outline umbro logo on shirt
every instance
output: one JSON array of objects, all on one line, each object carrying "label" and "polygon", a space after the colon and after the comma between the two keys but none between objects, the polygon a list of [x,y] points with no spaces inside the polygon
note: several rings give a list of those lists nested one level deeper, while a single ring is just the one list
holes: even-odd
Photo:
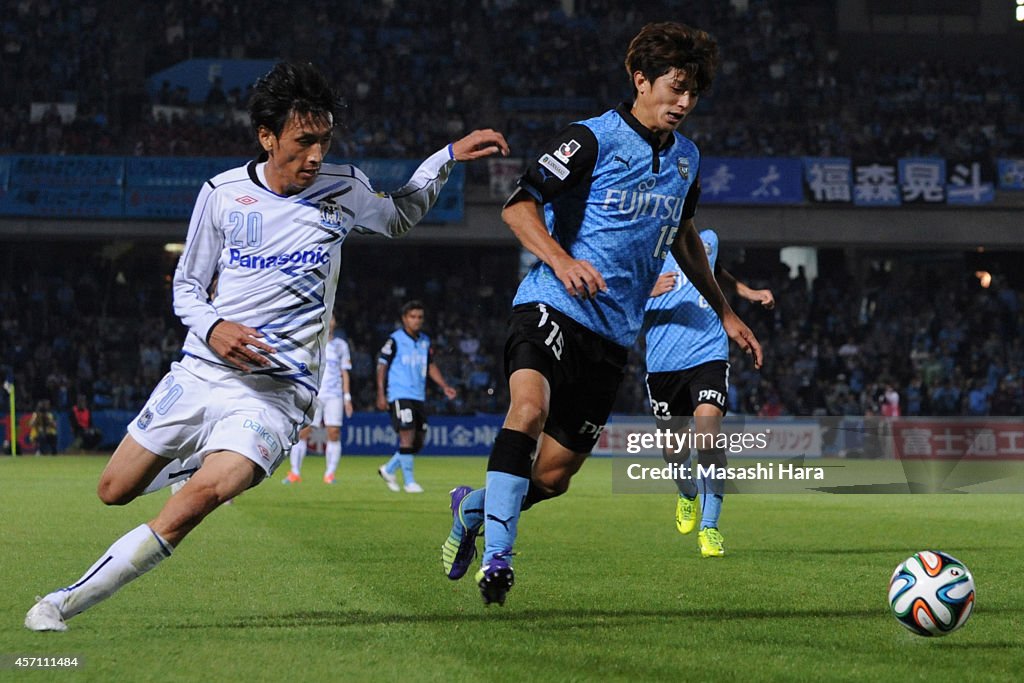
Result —
[{"label": "umbro logo on shirt", "polygon": [[250,205],[258,202],[258,200],[248,195],[244,195],[235,199],[236,202],[245,205]]}]

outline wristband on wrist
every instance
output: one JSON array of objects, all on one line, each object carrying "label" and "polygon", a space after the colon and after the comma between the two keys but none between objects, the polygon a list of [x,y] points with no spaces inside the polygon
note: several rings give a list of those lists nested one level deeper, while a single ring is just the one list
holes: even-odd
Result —
[{"label": "wristband on wrist", "polygon": [[209,343],[210,338],[215,327],[222,322],[224,322],[224,318],[218,318],[208,329],[205,339],[206,342]]}]

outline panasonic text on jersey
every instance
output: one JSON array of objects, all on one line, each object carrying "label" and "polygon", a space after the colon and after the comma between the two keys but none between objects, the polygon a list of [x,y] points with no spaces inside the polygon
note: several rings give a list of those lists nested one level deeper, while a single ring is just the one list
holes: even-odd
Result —
[{"label": "panasonic text on jersey", "polygon": [[299,251],[269,256],[244,254],[240,249],[232,248],[229,252],[229,266],[233,266],[254,269],[271,269],[291,267],[302,265],[309,265],[318,266],[330,264],[330,254],[322,249]]}]

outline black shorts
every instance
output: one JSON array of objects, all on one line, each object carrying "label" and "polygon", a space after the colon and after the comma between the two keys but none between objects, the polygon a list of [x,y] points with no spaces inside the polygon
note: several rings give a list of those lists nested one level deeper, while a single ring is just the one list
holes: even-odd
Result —
[{"label": "black shorts", "polygon": [[665,420],[675,417],[692,416],[697,406],[701,404],[710,404],[721,410],[724,415],[727,411],[728,379],[729,362],[720,360],[708,362],[685,370],[649,373],[646,379],[649,397],[655,418]]},{"label": "black shorts", "polygon": [[624,375],[629,350],[588,329],[572,319],[547,305],[534,303],[515,306],[509,320],[509,333],[504,355],[506,378],[518,369],[531,369],[539,372],[548,380],[551,390],[550,406],[544,432],[563,446],[577,453],[590,453],[606,423]]},{"label": "black shorts", "polygon": [[397,399],[388,406],[392,425],[396,432],[406,430],[427,431],[427,422],[423,401],[408,399]]}]

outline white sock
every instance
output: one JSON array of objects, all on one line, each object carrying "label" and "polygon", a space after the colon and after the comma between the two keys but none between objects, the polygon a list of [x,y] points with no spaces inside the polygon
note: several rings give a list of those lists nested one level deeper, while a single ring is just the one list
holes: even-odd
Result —
[{"label": "white sock", "polygon": [[75,584],[49,594],[43,598],[57,606],[66,620],[99,602],[108,598],[123,586],[153,568],[162,560],[171,555],[173,548],[147,525],[143,524],[127,533],[115,542],[89,569]]},{"label": "white sock", "polygon": [[327,441],[325,449],[326,465],[325,476],[335,474],[340,461],[342,449],[340,441]]},{"label": "white sock", "polygon": [[170,485],[187,480],[202,465],[202,457],[196,453],[183,461],[175,459],[170,461],[168,465],[163,468],[143,491],[142,495],[152,493]]},{"label": "white sock", "polygon": [[292,446],[290,453],[291,471],[295,476],[300,476],[302,464],[307,452],[307,443],[305,440],[301,440]]}]

